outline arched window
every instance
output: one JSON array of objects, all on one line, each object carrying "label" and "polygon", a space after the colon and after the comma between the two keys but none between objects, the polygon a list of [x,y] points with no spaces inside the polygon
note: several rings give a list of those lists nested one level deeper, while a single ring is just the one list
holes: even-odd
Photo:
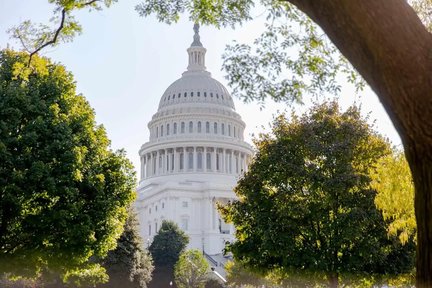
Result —
[{"label": "arched window", "polygon": [[202,169],[202,152],[198,152],[197,157],[197,169]]},{"label": "arched window", "polygon": [[170,124],[167,124],[166,131],[167,129],[166,134],[169,135],[170,133]]},{"label": "arched window", "polygon": [[204,97],[207,97],[207,93],[205,91],[204,93]]},{"label": "arched window", "polygon": [[225,135],[225,126],[223,122],[221,125],[221,131],[222,135]]},{"label": "arched window", "polygon": [[193,123],[191,120],[189,123],[189,133],[193,133]]},{"label": "arched window", "polygon": [[231,125],[228,125],[228,136],[231,136]]},{"label": "arched window", "polygon": [[190,152],[188,154],[188,169],[193,169],[193,154],[194,153]]},{"label": "arched window", "polygon": [[191,97],[193,97],[193,92],[191,92]]},{"label": "arched window", "polygon": [[234,137],[236,137],[236,126],[233,126],[233,129]]},{"label": "arched window", "polygon": [[173,134],[177,134],[177,123],[174,123],[173,130]]},{"label": "arched window", "polygon": [[217,134],[218,133],[217,129],[218,131],[218,127],[217,122],[214,122],[214,134]]},{"label": "arched window", "polygon": [[206,169],[209,170],[211,169],[211,155],[210,153],[206,153]]},{"label": "arched window", "polygon": [[206,122],[206,133],[210,133],[210,123],[208,122]]},{"label": "arched window", "polygon": [[163,125],[161,125],[160,129],[160,133],[161,137],[162,137],[164,133],[163,130]]},{"label": "arched window", "polygon": [[185,133],[185,123],[183,122],[181,122],[181,133]]},{"label": "arched window", "polygon": [[197,132],[200,133],[201,133],[201,121],[198,121],[197,126]]},{"label": "arched window", "polygon": [[182,170],[184,169],[184,153],[180,153],[179,160],[180,160],[179,163],[180,161],[179,165],[180,163],[179,167],[181,171]]},{"label": "arched window", "polygon": [[158,136],[159,132],[158,127],[156,127],[156,138],[158,138],[159,134]]},{"label": "arched window", "polygon": [[184,95],[185,99],[187,96],[187,92],[185,92]]}]

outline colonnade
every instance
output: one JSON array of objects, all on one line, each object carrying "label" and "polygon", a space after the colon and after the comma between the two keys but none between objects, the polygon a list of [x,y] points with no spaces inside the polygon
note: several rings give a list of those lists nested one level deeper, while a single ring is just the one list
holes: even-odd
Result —
[{"label": "colonnade", "polygon": [[154,176],[165,175],[172,173],[187,172],[215,172],[231,174],[239,174],[247,169],[247,165],[250,157],[247,153],[238,150],[219,147],[191,146],[178,147],[159,149],[148,152],[141,156],[141,180]]}]

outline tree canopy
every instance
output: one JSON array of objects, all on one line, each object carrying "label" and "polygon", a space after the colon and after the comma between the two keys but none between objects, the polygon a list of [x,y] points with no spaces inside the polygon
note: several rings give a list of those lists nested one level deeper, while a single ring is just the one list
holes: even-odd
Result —
[{"label": "tree canopy", "polygon": [[173,267],[178,260],[180,255],[184,250],[189,242],[189,238],[178,226],[175,222],[164,220],[161,225],[160,229],[154,237],[153,241],[149,248],[150,253],[151,253],[156,267],[162,266]]},{"label": "tree canopy", "polygon": [[180,288],[204,288],[206,282],[208,278],[207,275],[210,271],[209,270],[210,266],[205,259],[201,251],[194,249],[190,250],[187,250],[180,255],[179,259],[175,265],[174,272],[176,285]]},{"label": "tree canopy", "polygon": [[382,158],[378,162],[376,172],[372,174],[373,181],[372,185],[378,192],[375,201],[377,207],[382,211],[384,219],[390,220],[391,222],[388,228],[389,235],[397,235],[403,244],[415,237],[416,227],[414,211],[414,188],[410,170],[407,162],[403,153],[399,151],[394,151],[393,153]]},{"label": "tree canopy", "polygon": [[32,68],[27,67],[29,54],[3,50],[0,55],[0,272],[15,276],[31,277],[46,276],[52,273],[60,274],[64,281],[77,281],[76,286],[86,280],[94,282],[106,279],[104,269],[98,264],[88,261],[92,257],[105,257],[110,249],[115,248],[117,239],[122,232],[127,213],[127,208],[135,198],[135,174],[123,151],[112,152],[109,147],[110,143],[102,126],[96,125],[94,112],[82,95],[77,95],[72,74],[63,67],[45,58],[34,56]]},{"label": "tree canopy", "polygon": [[370,172],[380,158],[389,154],[389,144],[373,130],[361,116],[358,108],[352,107],[342,113],[335,101],[314,106],[307,114],[299,117],[293,114],[288,121],[284,115],[275,119],[271,134],[264,134],[255,141],[257,152],[247,172],[240,180],[235,190],[239,200],[221,208],[223,216],[227,222],[232,222],[236,229],[236,241],[228,246],[234,257],[251,268],[260,271],[270,271],[279,268],[295,273],[304,271],[325,275],[332,286],[337,286],[340,276],[343,282],[349,275],[398,274],[412,272],[414,255],[413,245],[403,247],[394,237],[389,239],[386,232],[386,224],[374,203],[376,192],[370,186],[371,181]]}]

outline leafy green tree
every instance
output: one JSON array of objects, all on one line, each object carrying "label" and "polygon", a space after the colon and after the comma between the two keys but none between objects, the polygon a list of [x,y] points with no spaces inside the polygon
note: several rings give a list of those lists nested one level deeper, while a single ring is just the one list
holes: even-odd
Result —
[{"label": "leafy green tree", "polygon": [[340,73],[346,74],[348,81],[354,82],[360,90],[364,84],[357,76],[357,72],[378,96],[403,141],[406,156],[412,173],[415,190],[415,207],[417,226],[417,287],[432,287],[432,219],[429,214],[432,209],[432,142],[428,131],[432,131],[431,111],[432,89],[430,61],[432,7],[430,0],[401,0],[385,1],[367,0],[359,1],[337,0],[289,0],[285,1],[259,0],[202,0],[198,1],[184,0],[166,1],[144,0],[136,8],[142,17],[155,13],[158,20],[168,23],[176,22],[182,13],[187,12],[193,21],[218,26],[234,25],[252,19],[252,7],[259,5],[267,10],[266,30],[260,38],[255,41],[254,47],[238,44],[228,47],[224,62],[227,78],[235,93],[247,100],[257,100],[262,102],[269,97],[279,101],[298,101],[306,94],[336,93],[341,90],[337,82]]},{"label": "leafy green tree", "polygon": [[98,264],[89,262],[90,257],[105,257],[110,249],[115,248],[117,238],[121,235],[129,206],[135,197],[135,177],[131,163],[127,159],[123,151],[113,152],[109,147],[110,143],[102,126],[96,125],[93,111],[83,96],[76,93],[72,74],[62,66],[51,62],[45,58],[34,57],[32,67],[26,67],[30,55],[3,49],[0,53],[0,272],[13,276],[30,277],[60,275],[66,283],[75,281],[75,285],[106,280],[105,270]]},{"label": "leafy green tree", "polygon": [[205,260],[201,251],[195,249],[191,249],[184,252],[180,255],[179,259],[175,265],[174,271],[175,279],[176,283],[179,288],[204,288],[206,283],[209,270],[209,265],[206,260]]},{"label": "leafy green tree", "polygon": [[174,280],[174,266],[177,262],[181,254],[185,249],[189,242],[189,238],[178,226],[175,222],[164,220],[158,232],[154,237],[153,241],[150,246],[149,249],[153,259],[155,267],[155,272],[151,283],[150,284],[151,287],[161,287],[165,286],[170,282]]},{"label": "leafy green tree", "polygon": [[106,269],[109,276],[109,282],[99,286],[102,287],[146,288],[151,279],[151,275],[154,268],[150,254],[148,252],[143,246],[141,237],[139,236],[138,221],[135,211],[131,208],[125,224],[123,233],[118,240],[116,249],[109,251],[107,258],[104,259],[102,264]]},{"label": "leafy green tree", "polygon": [[389,235],[393,236],[397,235],[403,244],[415,237],[416,227],[414,208],[414,187],[409,167],[403,152],[396,151],[391,154],[380,159],[377,166],[376,172],[372,174],[373,180],[372,185],[378,192],[375,201],[377,208],[382,211],[384,219],[391,221],[388,228]]},{"label": "leafy green tree", "polygon": [[227,247],[237,259],[254,270],[269,271],[279,268],[289,271],[301,270],[309,273],[324,274],[331,286],[336,287],[340,278],[350,274],[395,274],[409,272],[413,269],[413,245],[403,247],[394,239],[388,239],[384,220],[374,204],[376,192],[370,188],[370,171],[379,158],[389,154],[389,144],[381,137],[373,131],[356,107],[350,107],[346,112],[341,112],[336,102],[315,105],[307,114],[299,117],[293,114],[289,122],[283,115],[274,120],[271,134],[262,135],[255,143],[258,151],[251,164],[249,170],[238,183],[235,191],[240,200],[220,208],[225,219],[236,226],[236,241]]}]

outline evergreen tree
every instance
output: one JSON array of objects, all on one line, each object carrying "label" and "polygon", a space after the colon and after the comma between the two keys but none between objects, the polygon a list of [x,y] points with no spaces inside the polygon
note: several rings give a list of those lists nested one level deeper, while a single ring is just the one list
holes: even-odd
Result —
[{"label": "evergreen tree", "polygon": [[146,288],[151,279],[151,275],[154,268],[151,257],[147,250],[143,247],[142,240],[139,234],[137,216],[133,208],[130,208],[128,217],[125,224],[123,233],[117,241],[117,249],[109,251],[107,258],[104,259],[102,263],[106,269],[109,276],[109,282],[99,286],[102,287],[110,287],[114,288],[118,287],[133,288]]}]

